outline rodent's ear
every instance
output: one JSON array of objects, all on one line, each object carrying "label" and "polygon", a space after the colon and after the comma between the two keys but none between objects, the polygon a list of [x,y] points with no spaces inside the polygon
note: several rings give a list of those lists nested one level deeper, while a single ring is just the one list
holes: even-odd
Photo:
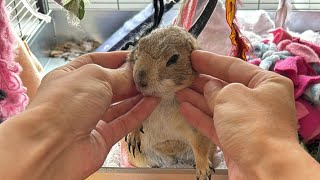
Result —
[{"label": "rodent's ear", "polygon": [[199,47],[196,39],[192,37],[188,38],[188,46],[187,46],[189,51],[191,51],[199,49]]},{"label": "rodent's ear", "polygon": [[128,54],[127,61],[128,62],[134,64],[136,59],[135,55],[136,57],[136,48],[135,48]]}]

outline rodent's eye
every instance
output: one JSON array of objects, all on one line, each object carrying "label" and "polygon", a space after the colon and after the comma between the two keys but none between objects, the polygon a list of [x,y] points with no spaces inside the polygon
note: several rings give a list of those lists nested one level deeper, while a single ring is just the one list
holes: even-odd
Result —
[{"label": "rodent's eye", "polygon": [[180,55],[176,54],[174,55],[167,61],[166,65],[167,67],[171,65],[176,63],[179,58],[179,56]]}]

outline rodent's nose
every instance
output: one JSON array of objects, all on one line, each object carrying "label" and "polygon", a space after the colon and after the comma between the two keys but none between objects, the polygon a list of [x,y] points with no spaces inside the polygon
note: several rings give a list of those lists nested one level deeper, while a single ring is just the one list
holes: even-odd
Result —
[{"label": "rodent's nose", "polygon": [[138,81],[137,83],[139,87],[144,88],[148,86],[148,83],[145,81]]},{"label": "rodent's nose", "polygon": [[138,75],[139,79],[144,79],[146,76],[146,71],[142,70],[138,72]]},{"label": "rodent's nose", "polygon": [[139,87],[144,88],[148,86],[148,84],[146,78],[146,71],[142,70],[140,71],[139,71],[137,75],[138,75],[137,81],[138,80],[137,82],[136,82]]}]

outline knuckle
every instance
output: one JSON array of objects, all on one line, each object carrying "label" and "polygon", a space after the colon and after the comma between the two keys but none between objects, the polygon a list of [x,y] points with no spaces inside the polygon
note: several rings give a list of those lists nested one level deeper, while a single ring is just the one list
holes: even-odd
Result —
[{"label": "knuckle", "polygon": [[43,77],[41,81],[43,82],[41,83],[49,81],[53,75],[51,74],[54,72],[50,72],[48,73]]},{"label": "knuckle", "polygon": [[295,88],[294,87],[293,81],[286,77],[282,76],[281,79],[283,85],[286,85],[284,86],[291,89]]},{"label": "knuckle", "polygon": [[103,82],[108,81],[109,77],[108,73],[107,73],[106,69],[96,64],[87,64],[82,67],[82,71],[80,72],[80,76],[83,76],[84,73],[86,76],[90,76],[99,80],[102,80]]},{"label": "knuckle", "polygon": [[87,64],[82,67],[84,71],[96,73],[102,72],[103,71],[102,67],[96,64]]},{"label": "knuckle", "polygon": [[248,88],[244,85],[240,83],[231,83],[222,88],[220,92],[217,94],[216,99],[216,104],[220,104],[225,103],[225,102],[230,100],[230,98],[232,99],[236,97],[240,97],[238,96],[244,93],[242,92]]}]

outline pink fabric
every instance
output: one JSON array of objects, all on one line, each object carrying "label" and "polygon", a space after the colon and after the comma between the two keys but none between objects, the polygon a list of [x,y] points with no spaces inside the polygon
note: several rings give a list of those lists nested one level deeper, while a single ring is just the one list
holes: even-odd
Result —
[{"label": "pink fabric", "polygon": [[259,66],[261,62],[261,59],[254,59],[252,60],[251,60],[248,62],[257,66]]},{"label": "pink fabric", "polygon": [[308,41],[300,40],[300,38],[294,37],[291,36],[288,32],[281,28],[280,28],[270,31],[273,35],[274,36],[273,43],[277,44],[278,46],[279,51],[286,50],[297,56],[301,56],[305,58],[305,61],[306,59],[308,63],[320,63],[319,56],[320,58],[320,46],[309,42]]},{"label": "pink fabric", "polygon": [[308,85],[313,84],[320,82],[320,78],[310,65],[306,63],[302,57],[298,56],[294,57],[290,57],[286,59],[281,61],[277,61],[275,65],[274,71],[279,74],[283,75],[289,78],[293,81],[295,88],[295,97],[296,99],[300,97],[303,93],[307,87]]},{"label": "pink fabric", "polygon": [[[292,40],[285,39],[278,43],[278,50],[281,51],[286,50],[296,56],[300,56],[309,63],[315,63],[320,64],[320,60],[318,54],[310,47],[306,45],[296,42],[297,43],[290,41]],[[309,44],[312,46],[316,49],[319,48],[315,45]]]},{"label": "pink fabric", "polygon": [[183,10],[182,16],[181,19],[182,27],[184,27],[187,31],[191,28],[193,20],[193,15],[194,17],[196,7],[198,2],[198,0],[189,0],[186,5],[184,9]]},{"label": "pink fabric", "polygon": [[308,114],[300,119],[299,118],[299,123],[300,129],[299,127],[299,132],[303,138],[305,142],[308,142],[312,140],[320,140],[320,111],[315,107],[314,107],[306,101],[300,98],[298,101],[300,103],[307,109],[308,113]]},{"label": "pink fabric", "polygon": [[284,51],[287,45],[291,44],[293,42],[291,40],[287,39],[283,40],[277,44],[279,45],[277,46],[279,51]]},{"label": "pink fabric", "polygon": [[304,104],[299,101],[296,100],[295,103],[296,111],[296,115],[297,119],[300,119],[307,116],[309,112],[308,110],[304,105]]},{"label": "pink fabric", "polygon": [[281,41],[287,39],[292,40],[293,38],[292,36],[283,29],[282,28],[278,28],[270,31],[269,32],[273,34],[274,37],[272,42],[278,45]]},{"label": "pink fabric", "polygon": [[22,86],[22,82],[19,76],[20,71],[21,73],[21,68],[18,63],[14,61],[14,37],[12,33],[8,19],[7,11],[4,5],[3,0],[0,0],[0,89],[4,91],[8,95],[4,100],[0,101],[0,119],[6,119],[10,117],[23,111],[28,103],[28,98],[26,94],[26,89]]},{"label": "pink fabric", "polygon": [[305,45],[298,43],[291,43],[286,46],[286,50],[290,52],[294,55],[296,56],[300,56],[308,63],[320,63],[320,60],[317,54],[309,47]]},{"label": "pink fabric", "polygon": [[[299,43],[303,44],[309,47],[314,50],[314,51],[318,56],[319,58],[320,56],[320,46],[309,42],[305,41],[299,39]],[[296,41],[298,41],[297,39]]]}]

